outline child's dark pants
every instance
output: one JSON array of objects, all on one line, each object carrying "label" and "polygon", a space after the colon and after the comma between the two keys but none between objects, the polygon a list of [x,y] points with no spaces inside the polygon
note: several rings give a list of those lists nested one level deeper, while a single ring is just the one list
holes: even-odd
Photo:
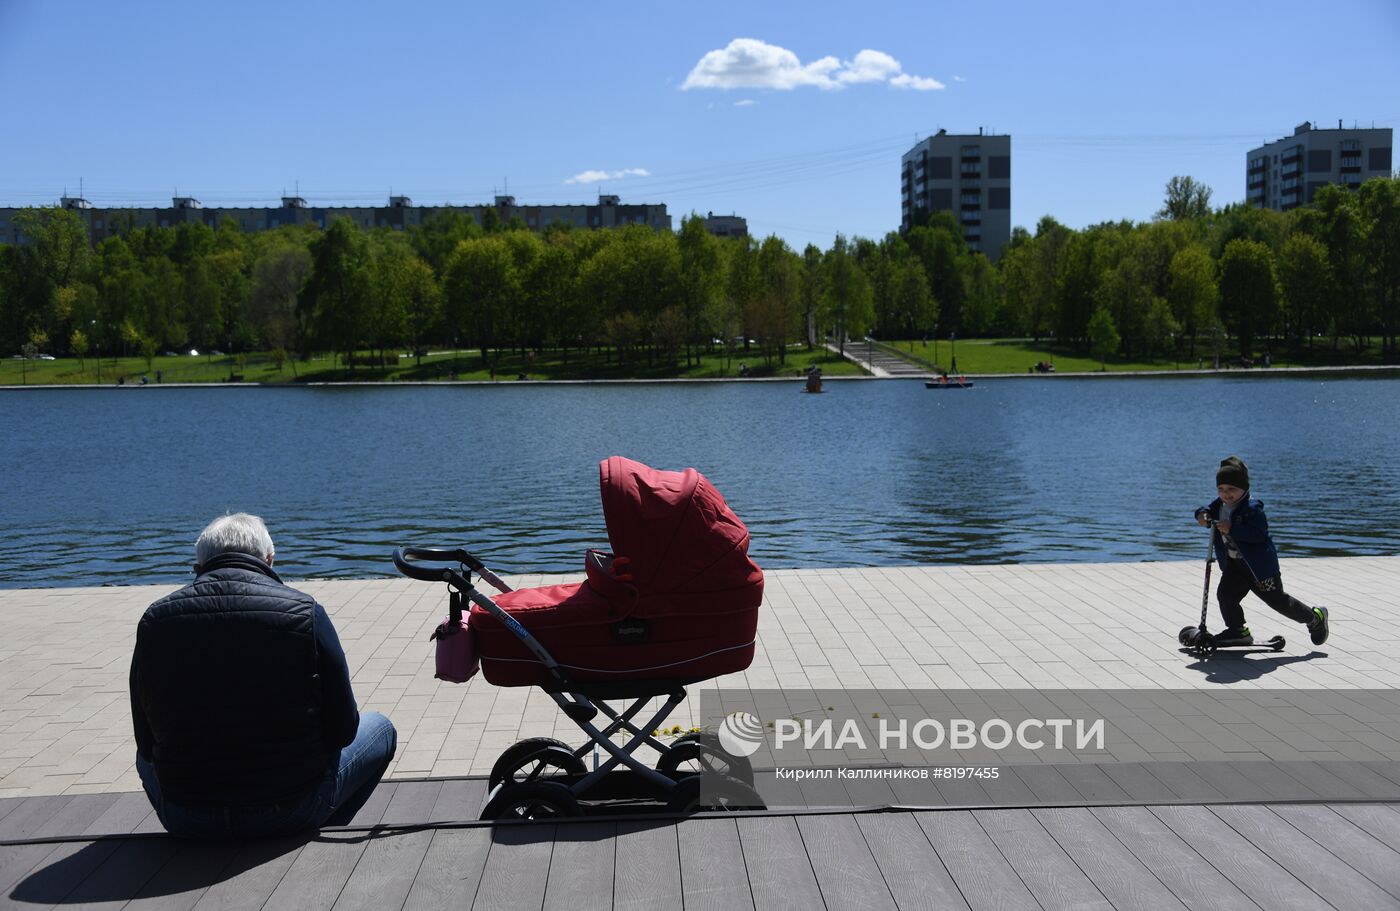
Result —
[{"label": "child's dark pants", "polygon": [[1244,596],[1251,591],[1277,612],[1299,623],[1308,623],[1314,616],[1312,609],[1284,591],[1281,576],[1257,580],[1243,559],[1228,559],[1217,588],[1217,597],[1222,617],[1228,629],[1236,629],[1245,626],[1245,617],[1241,602]]}]

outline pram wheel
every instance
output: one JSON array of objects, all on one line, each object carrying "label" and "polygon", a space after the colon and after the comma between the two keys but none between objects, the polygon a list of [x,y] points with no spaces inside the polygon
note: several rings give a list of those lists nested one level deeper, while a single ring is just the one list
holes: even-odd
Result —
[{"label": "pram wheel", "polygon": [[680,772],[685,773],[713,772],[753,785],[754,778],[752,766],[747,757],[736,757],[724,750],[716,735],[703,733],[691,733],[678,738],[656,763],[657,770],[666,773]]},{"label": "pram wheel", "polygon": [[508,748],[495,762],[489,777],[489,787],[493,789],[504,782],[509,783],[536,781],[558,775],[581,775],[586,773],[587,769],[584,763],[565,742],[549,737],[535,737],[520,741]]},{"label": "pram wheel", "polygon": [[763,799],[748,783],[727,776],[711,774],[697,774],[679,780],[667,799],[667,809],[679,814],[716,811],[729,812],[766,809]]},{"label": "pram wheel", "polygon": [[495,820],[522,819],[548,819],[581,816],[582,811],[576,797],[568,787],[557,782],[536,780],[518,783],[506,783],[496,788],[482,811],[481,818]]}]

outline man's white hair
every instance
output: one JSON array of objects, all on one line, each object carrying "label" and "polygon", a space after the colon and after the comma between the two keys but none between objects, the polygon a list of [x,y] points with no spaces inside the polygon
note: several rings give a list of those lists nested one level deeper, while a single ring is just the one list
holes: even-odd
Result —
[{"label": "man's white hair", "polygon": [[274,554],[273,542],[263,521],[259,516],[243,513],[234,513],[215,518],[201,533],[196,543],[196,562],[202,566],[218,555],[226,553],[239,553],[251,555],[261,560],[269,560]]}]

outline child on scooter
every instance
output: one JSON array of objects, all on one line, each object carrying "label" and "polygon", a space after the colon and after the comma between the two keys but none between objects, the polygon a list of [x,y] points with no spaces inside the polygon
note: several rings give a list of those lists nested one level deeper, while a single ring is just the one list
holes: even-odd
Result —
[{"label": "child on scooter", "polygon": [[1245,594],[1251,591],[1277,612],[1308,627],[1313,645],[1322,645],[1329,636],[1328,612],[1326,607],[1310,607],[1284,591],[1275,546],[1270,535],[1263,504],[1249,496],[1249,473],[1245,462],[1233,455],[1221,461],[1216,477],[1218,497],[1209,504],[1195,510],[1195,519],[1201,526],[1214,525],[1216,559],[1222,571],[1216,595],[1226,629],[1214,638],[1219,644],[1252,645],[1253,638],[1246,624],[1241,601]]}]

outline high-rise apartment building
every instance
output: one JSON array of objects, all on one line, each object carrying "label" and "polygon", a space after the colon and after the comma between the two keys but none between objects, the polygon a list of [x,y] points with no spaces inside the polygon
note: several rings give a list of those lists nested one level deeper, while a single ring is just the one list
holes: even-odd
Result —
[{"label": "high-rise apartment building", "polygon": [[1317,128],[1308,121],[1298,125],[1292,135],[1251,150],[1247,153],[1246,188],[1250,205],[1284,211],[1311,202],[1318,189],[1327,184],[1338,184],[1354,190],[1369,177],[1390,177],[1392,165],[1392,130],[1388,128],[1344,129],[1340,120],[1336,129]]},{"label": "high-rise apartment building", "polygon": [[951,212],[957,219],[970,249],[984,253],[991,260],[997,259],[1011,232],[1011,137],[1007,135],[957,135],[941,129],[936,134],[918,143],[901,158],[902,209],[901,230],[908,231],[921,210]]}]

